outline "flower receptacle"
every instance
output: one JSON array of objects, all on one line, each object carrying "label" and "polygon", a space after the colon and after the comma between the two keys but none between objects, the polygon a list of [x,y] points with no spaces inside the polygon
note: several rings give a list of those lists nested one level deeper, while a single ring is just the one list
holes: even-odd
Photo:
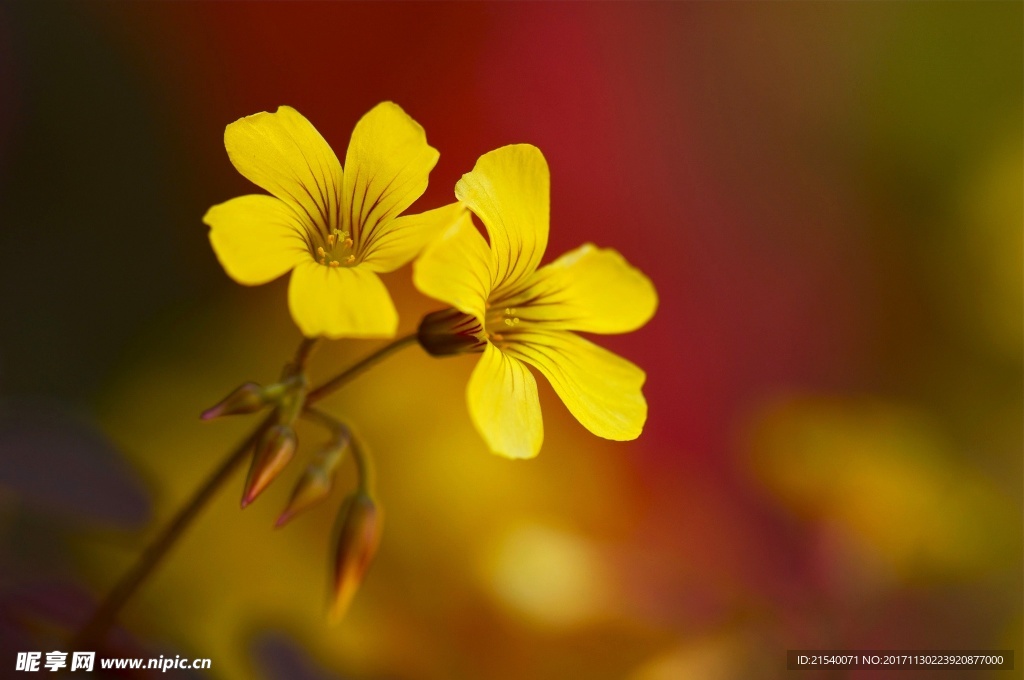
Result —
[{"label": "flower receptacle", "polygon": [[417,332],[418,342],[429,354],[440,357],[468,353],[479,353],[484,351],[487,343],[487,336],[481,323],[477,318],[453,308],[430,313],[422,320]]}]

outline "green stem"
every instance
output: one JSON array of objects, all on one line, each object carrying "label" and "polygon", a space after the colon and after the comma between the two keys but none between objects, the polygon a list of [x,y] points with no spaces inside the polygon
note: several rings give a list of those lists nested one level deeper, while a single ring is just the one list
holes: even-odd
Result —
[{"label": "green stem", "polygon": [[391,342],[380,349],[308,393],[304,404],[309,406],[324,398],[346,383],[377,363],[407,346],[416,342],[418,336],[414,333]]},{"label": "green stem", "polygon": [[335,438],[339,437],[344,433],[348,433],[348,428],[340,421],[326,413],[318,409],[306,406],[301,415],[308,419],[316,422],[330,430]]},{"label": "green stem", "polygon": [[304,338],[297,351],[293,363],[298,373],[304,371],[308,359],[320,338]]},{"label": "green stem", "polygon": [[[240,443],[235,447],[186,503],[159,532],[135,562],[100,603],[91,617],[71,641],[71,649],[86,649],[98,647],[122,609],[148,578],[189,527],[200,512],[246,458],[263,434],[275,421],[276,412],[270,414]],[[394,340],[309,393],[306,398],[306,404],[311,404],[327,396],[372,366],[415,341],[416,334]],[[316,339],[304,339],[291,363],[297,373],[302,371],[316,343]]]},{"label": "green stem", "polygon": [[340,421],[316,408],[308,407],[302,412],[304,416],[319,423],[329,429],[336,436],[347,436],[349,440],[349,447],[352,452],[356,467],[358,486],[360,491],[370,496],[374,495],[376,478],[374,463],[368,449],[358,435]]},{"label": "green stem", "polygon": [[230,452],[220,465],[152,541],[99,605],[85,625],[76,636],[71,645],[73,649],[90,649],[101,641],[123,607],[150,575],[208,502],[247,457],[262,435],[275,421],[276,413],[270,413],[255,430]]},{"label": "green stem", "polygon": [[374,497],[375,493],[376,474],[373,459],[368,450],[358,436],[352,433],[351,449],[357,470],[358,487],[360,492],[372,498]]}]

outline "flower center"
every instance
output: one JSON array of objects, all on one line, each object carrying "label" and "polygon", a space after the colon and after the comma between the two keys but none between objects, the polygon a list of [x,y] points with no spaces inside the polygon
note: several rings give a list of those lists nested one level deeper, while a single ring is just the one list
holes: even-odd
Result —
[{"label": "flower center", "polygon": [[348,232],[344,232],[336,229],[327,236],[324,244],[316,248],[315,258],[322,265],[333,267],[344,266],[352,266],[356,261],[356,256],[354,252],[354,243]]},{"label": "flower center", "polygon": [[418,330],[418,341],[427,352],[435,356],[445,356],[457,354],[483,352],[489,343],[502,348],[513,339],[515,334],[530,326],[530,318],[521,319],[516,308],[509,306],[500,306],[499,301],[488,305],[485,312],[483,326],[476,317],[451,308],[428,314],[421,323]]},{"label": "flower center", "polygon": [[500,344],[504,339],[504,334],[518,330],[521,323],[521,319],[517,314],[517,309],[514,307],[491,307],[489,304],[485,316],[485,331],[489,339]]}]

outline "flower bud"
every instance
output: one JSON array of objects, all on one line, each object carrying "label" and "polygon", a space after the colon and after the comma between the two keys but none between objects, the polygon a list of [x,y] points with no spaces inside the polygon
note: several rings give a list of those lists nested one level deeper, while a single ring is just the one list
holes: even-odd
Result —
[{"label": "flower bud", "polygon": [[209,420],[225,415],[246,414],[256,412],[265,407],[269,403],[264,390],[257,383],[247,382],[237,388],[219,403],[203,412],[201,416],[201,420]]},{"label": "flower bud", "polygon": [[418,341],[427,352],[434,356],[447,356],[465,353],[476,353],[483,352],[487,343],[487,337],[479,319],[452,308],[429,314],[423,319],[417,332]]},{"label": "flower bud", "polygon": [[275,526],[282,527],[294,517],[326,498],[332,490],[335,476],[350,440],[345,436],[334,441],[316,455],[296,484],[288,504],[276,521]]},{"label": "flower bud", "polygon": [[242,509],[252,502],[282,470],[294,455],[297,445],[297,439],[294,431],[290,425],[280,423],[268,428],[257,445],[246,481],[241,505]]},{"label": "flower bud", "polygon": [[369,495],[360,489],[347,497],[339,512],[340,529],[336,546],[333,580],[334,592],[330,615],[331,620],[336,623],[342,619],[355,593],[362,581],[378,547],[382,522],[382,513]]}]

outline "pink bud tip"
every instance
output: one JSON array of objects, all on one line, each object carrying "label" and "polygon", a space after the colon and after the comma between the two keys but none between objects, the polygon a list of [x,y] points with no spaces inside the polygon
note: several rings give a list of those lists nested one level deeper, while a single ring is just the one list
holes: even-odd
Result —
[{"label": "pink bud tip", "polygon": [[262,409],[267,403],[263,389],[255,383],[248,382],[237,388],[223,400],[214,406],[202,412],[200,416],[202,420],[210,420],[221,416],[237,414],[252,413]]}]

